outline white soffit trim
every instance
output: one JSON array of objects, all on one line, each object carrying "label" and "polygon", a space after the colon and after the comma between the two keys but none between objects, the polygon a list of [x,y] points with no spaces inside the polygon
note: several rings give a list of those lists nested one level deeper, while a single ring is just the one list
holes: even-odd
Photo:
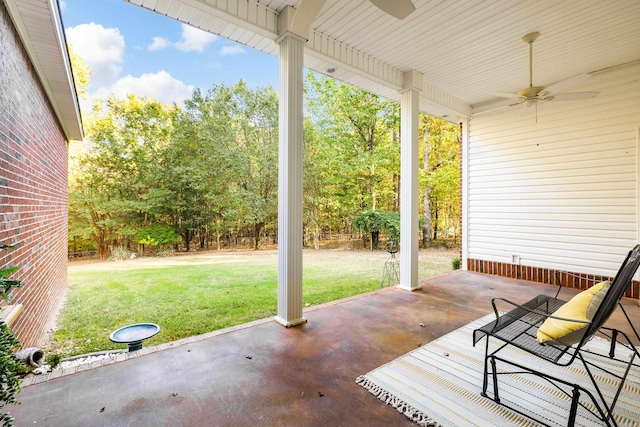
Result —
[{"label": "white soffit trim", "polygon": [[[278,51],[276,43],[264,43],[265,39],[275,41],[279,35],[277,27],[279,12],[264,5],[255,0],[124,0],[136,5],[245,45],[277,57]],[[397,92],[402,89],[402,85],[404,72],[315,30],[311,29],[309,33],[309,40],[305,46],[305,57],[312,60],[305,60],[305,67],[324,74],[328,68],[336,68],[335,78],[385,97],[399,102],[400,96]],[[420,110],[442,117],[449,117],[455,121],[457,117],[470,117],[471,113],[470,105],[426,83],[420,97]]]},{"label": "white soffit trim", "polygon": [[63,30],[57,2],[56,0],[3,0],[6,6],[48,98],[57,117],[67,140],[83,140],[83,135],[81,117]]}]

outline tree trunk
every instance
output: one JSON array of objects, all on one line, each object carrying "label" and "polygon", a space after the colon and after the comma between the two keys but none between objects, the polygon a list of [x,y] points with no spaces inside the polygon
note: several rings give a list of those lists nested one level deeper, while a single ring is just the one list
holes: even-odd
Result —
[{"label": "tree trunk", "polygon": [[101,260],[106,260],[107,256],[107,252],[106,241],[104,234],[105,233],[101,230],[96,233],[95,234],[98,252],[99,258]]},{"label": "tree trunk", "polygon": [[314,250],[318,251],[319,249],[319,229],[316,225],[314,228],[313,234]]},{"label": "tree trunk", "polygon": [[379,243],[379,231],[373,231],[375,232],[371,232],[371,250],[376,249],[378,249]]},{"label": "tree trunk", "polygon": [[260,249],[260,238],[262,230],[264,223],[260,223],[258,224],[254,224],[254,230],[255,238],[254,249],[256,250]]},{"label": "tree trunk", "polygon": [[191,241],[193,238],[195,233],[194,233],[190,230],[186,230],[182,236],[185,243],[185,247],[187,252],[191,251],[190,250],[190,245]]},{"label": "tree trunk", "polygon": [[438,239],[438,205],[436,201],[435,205],[434,214],[435,219],[433,227],[433,239],[436,240]]}]

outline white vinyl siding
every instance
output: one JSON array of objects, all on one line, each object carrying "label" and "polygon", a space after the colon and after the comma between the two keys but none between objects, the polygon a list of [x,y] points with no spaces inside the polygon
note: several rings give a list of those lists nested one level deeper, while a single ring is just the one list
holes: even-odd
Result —
[{"label": "white vinyl siding", "polygon": [[468,258],[511,263],[513,255],[519,255],[522,265],[559,269],[596,274],[614,274],[627,251],[638,243],[638,129],[640,125],[640,63],[613,70],[595,74],[586,85],[570,91],[598,91],[602,94],[595,99],[561,102],[543,102],[538,105],[537,118],[520,118],[520,107],[513,107],[474,117],[469,122],[467,174],[468,214],[466,244]]}]

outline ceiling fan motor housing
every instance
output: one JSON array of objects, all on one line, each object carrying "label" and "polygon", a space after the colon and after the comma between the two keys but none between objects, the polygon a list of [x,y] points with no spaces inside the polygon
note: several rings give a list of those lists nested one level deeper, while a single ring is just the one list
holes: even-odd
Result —
[{"label": "ceiling fan motor housing", "polygon": [[517,92],[517,95],[529,99],[537,99],[538,95],[546,88],[542,87],[531,86],[527,88]]}]

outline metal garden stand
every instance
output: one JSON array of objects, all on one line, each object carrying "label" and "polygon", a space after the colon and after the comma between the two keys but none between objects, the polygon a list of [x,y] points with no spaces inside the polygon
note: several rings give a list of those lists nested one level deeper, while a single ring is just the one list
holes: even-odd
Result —
[{"label": "metal garden stand", "polygon": [[397,242],[393,241],[389,241],[386,245],[386,251],[390,253],[390,256],[385,263],[384,267],[383,276],[381,282],[380,287],[388,286],[399,283],[399,263],[395,256],[395,255],[399,250],[399,246]]}]

